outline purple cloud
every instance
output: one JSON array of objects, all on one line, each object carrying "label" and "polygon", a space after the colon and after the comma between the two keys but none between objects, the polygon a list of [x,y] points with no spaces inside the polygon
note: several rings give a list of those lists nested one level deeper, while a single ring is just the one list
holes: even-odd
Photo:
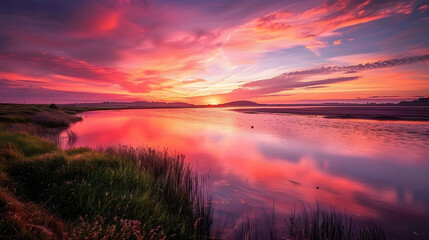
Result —
[{"label": "purple cloud", "polygon": [[127,95],[116,94],[94,93],[89,92],[67,91],[55,90],[47,89],[43,87],[35,86],[23,86],[19,84],[19,81],[14,80],[0,79],[0,102],[17,103],[53,103],[51,102],[60,103],[89,102],[114,101],[130,101],[138,99],[131,98]]}]

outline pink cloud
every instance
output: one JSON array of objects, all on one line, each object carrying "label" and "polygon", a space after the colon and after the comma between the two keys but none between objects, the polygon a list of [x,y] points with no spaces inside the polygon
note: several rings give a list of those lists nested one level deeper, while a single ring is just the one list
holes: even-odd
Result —
[{"label": "pink cloud", "polygon": [[420,6],[417,10],[421,13],[422,13],[426,12],[429,8],[429,4],[424,4]]},{"label": "pink cloud", "polygon": [[[0,54],[0,61],[13,62],[13,64],[18,64],[17,68],[25,68],[27,66],[55,74],[84,79],[88,81],[105,82],[120,82],[127,79],[128,75],[125,73],[110,67],[99,66],[88,63],[84,61],[46,53],[30,51],[26,51],[24,52],[20,52],[5,54]],[[33,69],[28,69],[28,75]]]},{"label": "pink cloud", "polygon": [[37,83],[30,83],[25,80],[16,80],[0,79],[0,102],[19,103],[60,103],[87,102],[116,101],[132,101],[137,99],[126,94],[104,93],[85,91],[85,89],[73,91],[73,90],[66,91],[55,89],[55,90],[44,87]]},{"label": "pink cloud", "polygon": [[306,46],[317,53],[317,49],[327,46],[318,39],[321,37],[333,35],[336,30],[388,17],[397,14],[408,14],[412,12],[413,2],[404,3],[400,2],[393,2],[388,4],[373,0],[369,0],[364,2],[356,0],[342,0],[340,1],[328,1],[320,6],[312,8],[303,12],[277,11],[262,17],[258,18],[242,27],[233,34],[226,47],[232,50],[253,49],[257,51],[291,47],[301,45]]}]

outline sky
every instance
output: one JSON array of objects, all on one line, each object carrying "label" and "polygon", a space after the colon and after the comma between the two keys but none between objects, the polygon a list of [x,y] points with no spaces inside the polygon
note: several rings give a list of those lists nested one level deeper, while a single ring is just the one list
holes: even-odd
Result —
[{"label": "sky", "polygon": [[123,101],[147,101],[184,102],[198,104],[213,104],[241,100],[249,100],[261,103],[384,102],[395,102],[429,96],[429,2],[422,0],[305,0],[301,1],[281,0],[150,0],[144,1],[122,0],[75,0],[71,1],[49,0],[1,0],[0,5],[0,102],[29,103],[61,103]]}]

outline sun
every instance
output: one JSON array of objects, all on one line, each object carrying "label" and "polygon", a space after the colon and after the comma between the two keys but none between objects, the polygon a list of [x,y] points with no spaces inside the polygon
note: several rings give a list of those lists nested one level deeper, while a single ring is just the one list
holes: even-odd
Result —
[{"label": "sun", "polygon": [[215,98],[211,98],[207,100],[208,104],[211,105],[216,105],[220,104],[220,103],[219,99]]}]

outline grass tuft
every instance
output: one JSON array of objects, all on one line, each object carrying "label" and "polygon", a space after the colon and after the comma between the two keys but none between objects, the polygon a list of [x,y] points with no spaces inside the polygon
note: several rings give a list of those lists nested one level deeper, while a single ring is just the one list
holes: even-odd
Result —
[{"label": "grass tuft", "polygon": [[64,239],[65,227],[63,222],[49,214],[39,206],[32,203],[27,203],[20,201],[4,189],[0,189],[0,239],[7,239]]},{"label": "grass tuft", "polygon": [[350,240],[385,240],[386,236],[381,227],[372,220],[368,221],[355,222],[352,218],[343,213],[343,215],[333,208],[329,211],[323,209],[318,206],[314,209],[305,207],[303,204],[299,215],[292,211],[290,218],[286,222],[290,235],[290,239],[295,240],[307,239],[320,240],[330,239],[335,240],[349,239]]},{"label": "grass tuft", "polygon": [[4,153],[5,149],[16,149],[17,152],[15,154],[21,153],[26,156],[30,156],[34,155],[47,153],[56,149],[56,147],[54,143],[48,141],[42,140],[38,137],[24,133],[17,133],[8,131],[0,130],[0,148]]}]

